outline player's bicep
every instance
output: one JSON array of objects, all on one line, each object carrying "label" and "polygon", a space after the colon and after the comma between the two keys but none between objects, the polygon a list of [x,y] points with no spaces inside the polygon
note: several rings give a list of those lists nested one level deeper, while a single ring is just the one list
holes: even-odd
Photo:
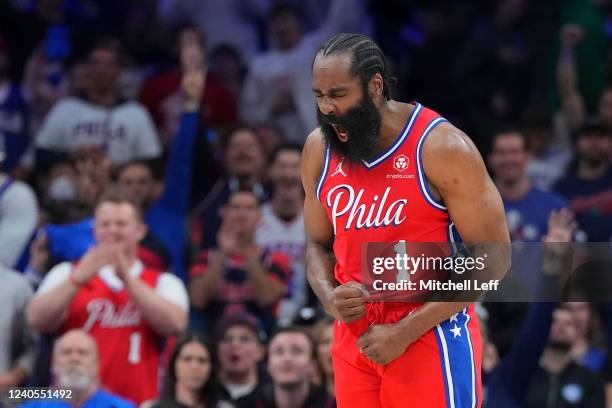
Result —
[{"label": "player's bicep", "polygon": [[428,179],[438,190],[448,210],[449,214],[462,238],[465,242],[509,242],[509,238],[502,201],[498,191],[489,176],[484,163],[476,147],[467,136],[450,125],[445,125],[427,139],[423,152],[423,162]]},{"label": "player's bicep", "polygon": [[329,248],[331,248],[333,241],[333,228],[324,209],[315,195],[310,197],[306,196],[304,207],[304,220],[307,237],[310,242],[314,242]]},{"label": "player's bicep", "polygon": [[307,237],[310,242],[314,242],[330,248],[333,241],[333,228],[321,203],[317,195],[317,185],[323,169],[324,146],[320,132],[316,130],[311,133],[307,139],[302,153],[301,168],[301,176],[305,192],[304,215],[304,220]]}]

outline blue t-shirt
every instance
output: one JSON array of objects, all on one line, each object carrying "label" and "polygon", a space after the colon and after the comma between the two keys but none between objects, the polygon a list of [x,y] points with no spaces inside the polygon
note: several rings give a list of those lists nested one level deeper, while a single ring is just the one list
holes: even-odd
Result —
[{"label": "blue t-shirt", "polygon": [[533,187],[522,199],[515,201],[503,200],[509,230],[512,241],[539,242],[543,236],[547,233],[548,223],[548,219],[551,212],[567,206],[566,200],[558,194],[549,192],[545,192],[537,188]]},{"label": "blue t-shirt", "polygon": [[532,295],[536,293],[537,284],[541,262],[541,246],[536,244],[522,244],[540,242],[543,236],[547,233],[549,216],[551,212],[567,206],[566,201],[560,196],[554,193],[545,192],[533,186],[522,199],[515,201],[503,200],[510,236],[513,243],[512,250],[512,279],[526,289]]},{"label": "blue t-shirt", "polygon": [[[135,408],[135,404],[133,402],[129,401],[103,390],[97,390],[82,406],[82,408]],[[18,405],[21,408],[72,408],[72,407],[67,400],[37,400]]]},{"label": "blue t-shirt", "polygon": [[607,174],[595,180],[585,180],[578,178],[576,174],[572,174],[563,179],[555,186],[555,190],[569,200],[570,206],[574,212],[579,225],[579,229],[583,232],[582,237],[576,236],[580,241],[597,242],[609,242],[612,238],[612,167]]}]

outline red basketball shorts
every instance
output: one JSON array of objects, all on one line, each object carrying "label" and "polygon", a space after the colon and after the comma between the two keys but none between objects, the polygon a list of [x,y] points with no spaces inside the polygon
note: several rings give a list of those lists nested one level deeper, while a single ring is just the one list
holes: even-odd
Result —
[{"label": "red basketball shorts", "polygon": [[331,352],[335,377],[336,397],[338,408],[353,408],[357,407],[372,408],[477,408],[481,406],[481,337],[472,305],[435,327],[409,346],[401,356],[384,366],[373,362],[361,354],[356,342],[371,324],[395,323],[408,314],[411,309],[407,304],[387,302],[366,303],[366,315],[358,321],[350,323],[336,323],[334,329],[334,339]]}]

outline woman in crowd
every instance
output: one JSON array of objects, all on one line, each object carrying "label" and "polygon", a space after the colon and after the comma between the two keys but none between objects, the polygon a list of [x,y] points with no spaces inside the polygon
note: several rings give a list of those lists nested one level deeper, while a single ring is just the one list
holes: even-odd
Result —
[{"label": "woman in crowd", "polygon": [[182,406],[190,408],[208,408],[216,406],[216,389],[213,374],[213,360],[209,343],[200,333],[186,333],[178,340],[172,352],[165,381],[165,385],[161,397],[161,401],[157,404],[165,405]]}]

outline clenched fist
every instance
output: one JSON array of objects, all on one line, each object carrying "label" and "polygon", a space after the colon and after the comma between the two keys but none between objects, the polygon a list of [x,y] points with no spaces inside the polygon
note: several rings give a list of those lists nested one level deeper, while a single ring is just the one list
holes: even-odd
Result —
[{"label": "clenched fist", "polygon": [[361,318],[365,315],[365,304],[369,297],[369,295],[364,285],[355,281],[351,281],[336,287],[327,300],[328,311],[336,320],[347,323],[355,321]]}]

